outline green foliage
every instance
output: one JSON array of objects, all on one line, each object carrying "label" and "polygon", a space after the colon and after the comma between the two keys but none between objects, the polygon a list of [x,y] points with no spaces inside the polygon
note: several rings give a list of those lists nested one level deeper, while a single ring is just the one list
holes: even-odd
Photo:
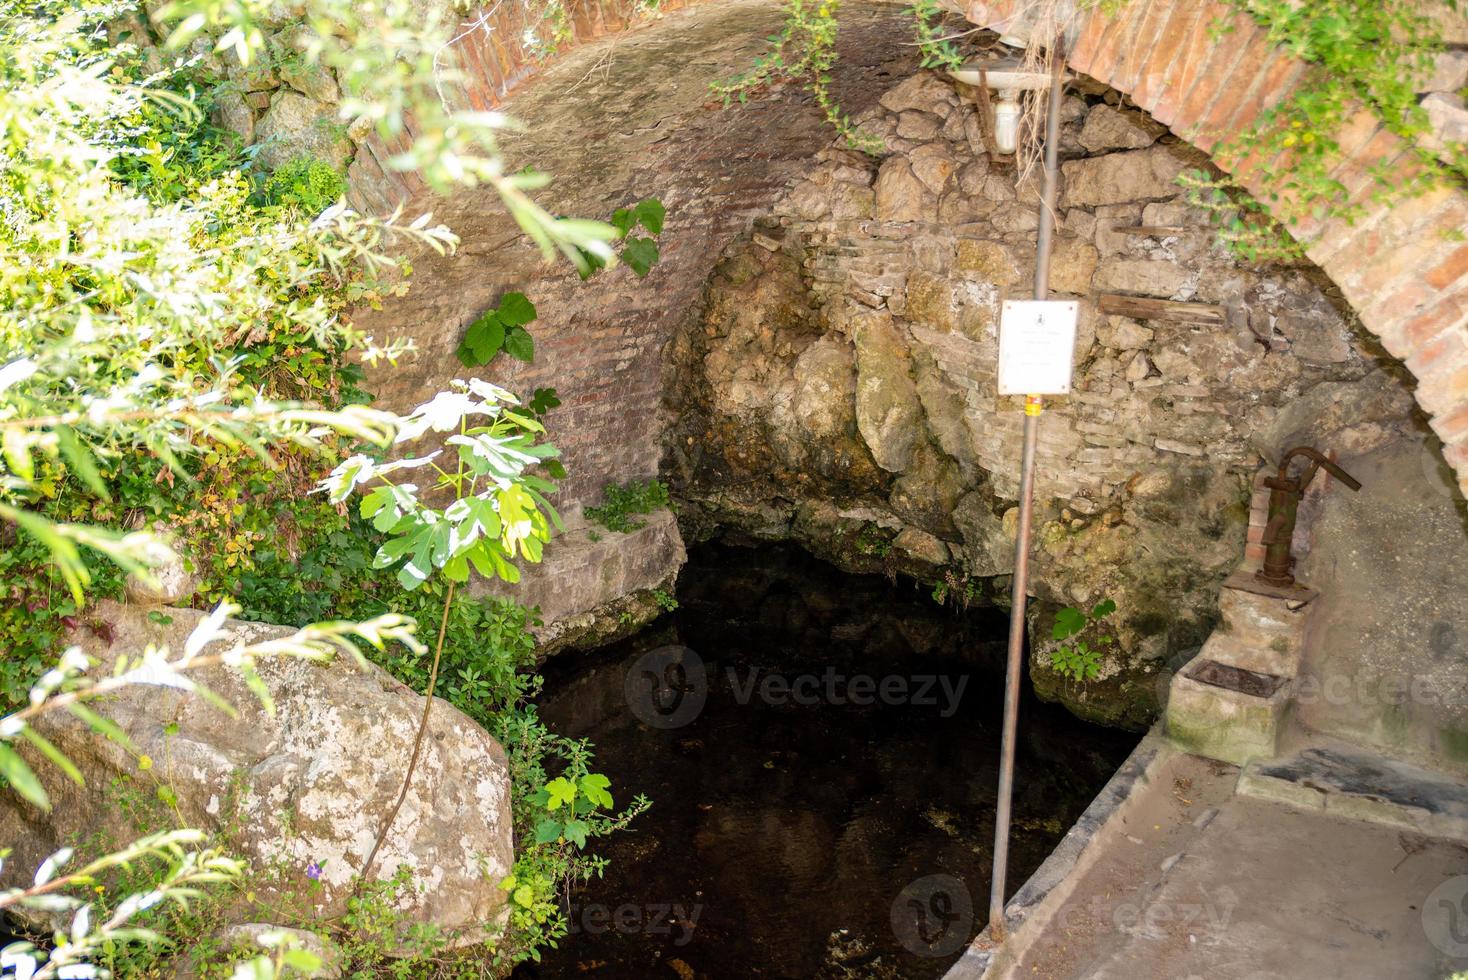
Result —
[{"label": "green foliage", "polygon": [[[629,207],[621,208],[614,212],[610,222],[616,233],[615,241],[621,242],[617,257],[630,268],[638,278],[645,278],[653,267],[661,260],[656,238],[663,230],[666,214],[665,206],[657,198],[649,198]],[[586,253],[580,275],[585,280],[606,266],[605,258]],[[632,234],[639,226],[647,232],[646,236]]]},{"label": "green foliage", "polygon": [[944,580],[932,584],[930,595],[935,602],[944,604],[951,599],[957,607],[965,608],[982,595],[983,587],[979,581],[966,577],[955,571],[945,573]]},{"label": "green foliage", "polygon": [[[459,361],[467,368],[481,367],[491,362],[501,351],[528,364],[534,357],[534,339],[525,327],[538,317],[535,305],[521,292],[509,292],[502,297],[498,305],[484,312],[470,324],[456,352]],[[660,258],[656,237],[663,229],[666,209],[658,199],[649,198],[632,207],[619,209],[612,215],[613,241],[621,244],[614,254],[640,278],[645,278]],[[587,279],[606,266],[611,253],[579,249],[577,267],[582,279]],[[541,415],[544,411],[533,408],[537,404],[548,405],[546,399],[532,399],[531,408]],[[650,237],[631,234],[639,225],[650,233]],[[539,389],[536,393],[549,392],[550,399],[556,402],[553,389]]]},{"label": "green foliage", "polygon": [[[189,548],[205,581],[201,603],[239,591],[253,616],[303,625],[293,637],[230,649],[229,664],[263,697],[255,657],[359,655],[363,649],[415,681],[444,666],[444,693],[498,733],[512,757],[518,840],[533,839],[534,794],[554,778],[587,778],[588,747],[550,735],[534,716],[530,613],[508,603],[455,598],[454,578],[471,568],[512,578],[515,560],[537,560],[555,514],[536,496],[558,472],[537,417],[558,402],[553,389],[539,391],[527,415],[504,392],[448,391],[409,418],[365,407],[352,361],[392,360],[406,345],[377,345],[352,329],[350,310],[388,294],[379,280],[411,271],[383,245],[452,249],[457,241],[445,227],[364,216],[338,205],[343,179],[319,162],[297,161],[271,176],[257,173],[251,153],[207,123],[212,81],[198,67],[211,49],[248,68],[266,52],[258,5],[181,0],[151,18],[169,37],[157,72],[132,43],[111,44],[100,26],[135,13],[127,3],[0,1],[0,252],[0,461],[1,690],[10,708],[0,728],[0,770],[11,790],[41,809],[50,803],[45,786],[16,747],[23,740],[65,779],[83,774],[31,725],[43,712],[64,712],[135,753],[125,734],[102,714],[111,693],[135,683],[174,685],[222,703],[191,674],[222,666],[223,654],[201,653],[236,606],[221,603],[183,650],[122,651],[116,671],[99,677],[79,648],[62,649],[65,630],[90,629],[110,639],[85,602],[118,592],[124,572],[145,573],[170,551],[161,535],[134,529],[158,521]],[[548,179],[532,172],[506,175],[494,141],[501,116],[451,110],[438,95],[436,24],[410,5],[369,0],[306,0],[302,67],[331,72],[343,89],[341,124],[367,128],[400,148],[385,166],[419,173],[435,189],[487,183],[544,254],[562,253],[583,272],[623,235],[608,224],[550,216],[527,196]],[[252,903],[249,870],[197,830],[169,828],[84,860],[62,851],[42,866],[33,886],[0,894],[0,910],[26,906],[71,918],[54,950],[11,946],[17,965],[91,976],[76,964],[107,964],[121,976],[161,975],[162,932],[207,956],[212,926],[202,894]],[[428,508],[402,485],[370,486],[366,518],[305,494],[329,460],[360,447],[327,484],[337,494],[411,464],[377,462],[368,450],[455,426],[457,466],[440,472],[440,489],[454,489],[460,510]],[[414,947],[391,910],[395,893],[366,884],[343,922],[323,925],[360,975],[426,976],[444,963],[431,928]],[[600,867],[571,839],[522,848],[526,876],[550,895]],[[309,970],[309,958],[282,937],[266,937],[241,974],[263,978]],[[441,659],[430,666],[400,608],[428,620],[435,600],[449,612]],[[161,779],[137,788],[159,808],[151,826],[178,820],[174,785]],[[522,957],[557,928],[551,915],[546,929],[509,937],[489,955]],[[631,817],[598,810],[584,815],[591,838]],[[341,617],[369,607],[379,611],[355,623]],[[377,545],[403,548],[387,562]]]},{"label": "green foliage", "polygon": [[676,597],[670,591],[660,588],[652,590],[652,598],[664,612],[671,612],[675,610],[679,607],[679,603]]},{"label": "green foliage", "polygon": [[455,355],[465,367],[473,368],[487,364],[502,350],[509,355],[527,363],[534,359],[534,341],[525,326],[537,319],[538,314],[534,305],[522,292],[509,292],[504,295],[497,306],[484,312],[471,323]]},{"label": "green foliage", "polygon": [[1264,187],[1269,215],[1228,179],[1213,180],[1197,173],[1184,176],[1192,200],[1210,211],[1225,243],[1246,260],[1293,259],[1304,254],[1288,230],[1304,221],[1331,217],[1353,222],[1363,211],[1333,172],[1345,155],[1335,136],[1362,105],[1372,112],[1388,130],[1403,138],[1409,148],[1407,158],[1373,170],[1371,199],[1381,205],[1468,177],[1468,146],[1434,147],[1431,124],[1416,98],[1417,81],[1432,69],[1433,56],[1444,47],[1422,5],[1412,0],[1324,0],[1303,4],[1285,0],[1228,0],[1265,28],[1271,41],[1312,66],[1303,83],[1289,99],[1264,111],[1247,131],[1216,147],[1213,154],[1221,159],[1258,161],[1252,180]]},{"label": "green foliage", "polygon": [[[1102,649],[1115,641],[1111,636],[1096,636],[1098,624],[1116,612],[1116,603],[1108,598],[1096,604],[1089,612],[1072,607],[1064,607],[1057,611],[1052,629],[1052,640],[1069,640],[1070,644],[1054,649],[1050,654],[1052,669],[1077,682],[1095,680],[1100,676]],[[1093,641],[1097,648],[1090,646]]]},{"label": "green foliage", "polygon": [[609,530],[624,533],[629,533],[644,526],[647,522],[634,520],[633,515],[643,515],[672,506],[667,485],[655,478],[644,481],[632,481],[622,485],[609,484],[604,487],[604,501],[602,505],[584,509],[585,516]]},{"label": "green foliage", "polygon": [[757,58],[748,72],[731,79],[710,83],[711,91],[727,106],[735,102],[745,103],[750,95],[764,90],[781,81],[803,82],[818,104],[826,119],[851,148],[873,155],[885,152],[885,143],[880,138],[861,130],[839,106],[830,92],[830,71],[837,61],[836,42],[839,31],[837,16],[840,0],[787,0],[786,22],[781,32],[769,38],[771,50]]},{"label": "green foliage", "polygon": [[863,525],[855,540],[855,547],[862,554],[881,558],[887,556],[891,552],[893,540],[895,533],[886,529],[875,523],[869,522]]},{"label": "green foliage", "polygon": [[960,67],[966,59],[944,27],[944,19],[947,9],[937,0],[914,0],[908,10],[914,21],[917,43],[922,56],[921,66],[928,69],[950,70]]},{"label": "green foliage", "polygon": [[328,163],[304,157],[292,161],[273,172],[265,182],[262,193],[267,205],[298,207],[307,215],[317,215],[338,201],[344,194],[347,186],[345,177]]}]

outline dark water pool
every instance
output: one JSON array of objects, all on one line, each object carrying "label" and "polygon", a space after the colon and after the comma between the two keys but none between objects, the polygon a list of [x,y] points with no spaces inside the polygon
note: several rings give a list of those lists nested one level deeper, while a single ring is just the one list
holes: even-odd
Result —
[{"label": "dark water pool", "polygon": [[[549,662],[542,712],[555,731],[590,739],[620,803],[641,792],[655,802],[630,830],[599,843],[610,863],[606,876],[571,896],[572,936],[517,978],[939,977],[986,922],[1000,735],[1005,613],[943,608],[915,584],[844,574],[792,547],[712,545],[695,548],[678,582],[678,609],[637,637],[592,654],[566,654]],[[1011,892],[1038,866],[1135,744],[1136,736],[1088,725],[1026,693],[1022,705],[1009,885]]]}]

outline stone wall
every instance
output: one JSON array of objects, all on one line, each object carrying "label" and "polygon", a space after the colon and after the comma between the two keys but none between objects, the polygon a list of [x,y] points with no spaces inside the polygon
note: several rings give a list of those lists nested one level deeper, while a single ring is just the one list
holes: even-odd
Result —
[{"label": "stone wall", "polygon": [[[677,418],[665,466],[704,521],[796,538],[849,564],[886,566],[934,580],[981,579],[979,594],[1001,596],[1011,567],[1022,414],[1016,401],[994,394],[1001,301],[1031,296],[1037,215],[1033,185],[1016,190],[1013,169],[978,152],[975,113],[942,78],[922,72],[889,90],[862,125],[886,137],[890,154],[878,160],[834,148],[822,153],[820,169],[795,185],[717,267],[701,312],[670,352],[669,408]],[[1037,645],[1033,676],[1040,691],[1100,720],[1139,726],[1151,716],[1162,667],[1195,651],[1214,624],[1219,583],[1243,558],[1252,479],[1261,462],[1300,442],[1355,455],[1383,447],[1411,430],[1413,402],[1399,365],[1381,357],[1328,280],[1310,267],[1236,263],[1216,242],[1205,215],[1186,205],[1173,178],[1207,160],[1103,87],[1083,80],[1064,104],[1062,184],[1052,290],[1081,304],[1075,393],[1052,401],[1040,424],[1032,636],[1047,636],[1056,605],[1118,601],[1118,645],[1098,683],[1076,686],[1050,671],[1044,642]],[[1099,312],[1103,292],[1222,306],[1225,325],[1131,319]]]},{"label": "stone wall", "polygon": [[[1340,184],[1347,206],[1324,208],[1290,226],[1290,232],[1329,276],[1391,356],[1400,359],[1420,382],[1414,392],[1457,475],[1460,489],[1468,493],[1468,248],[1461,236],[1468,219],[1468,190],[1460,182],[1444,182],[1414,197],[1383,193],[1376,175],[1386,172],[1397,187],[1422,171],[1412,149],[1367,108],[1357,106],[1327,138],[1334,149],[1325,164],[1328,176]],[[1313,83],[1313,69],[1265,27],[1228,0],[1180,0],[1166,3],[1137,1],[1108,4],[1060,4],[1068,66],[1127,93],[1136,104],[1197,147],[1217,155],[1216,162],[1269,209],[1290,196],[1280,177],[1289,173],[1290,159],[1226,149],[1232,137],[1248,132],[1257,119]],[[1424,138],[1421,145],[1441,156],[1468,134],[1468,110],[1451,86],[1460,82],[1463,65],[1459,49],[1414,81],[1438,134]],[[1024,36],[1035,8],[1018,0],[947,0],[975,24]],[[1443,43],[1458,49],[1468,45],[1468,13],[1440,3],[1423,3]]]}]

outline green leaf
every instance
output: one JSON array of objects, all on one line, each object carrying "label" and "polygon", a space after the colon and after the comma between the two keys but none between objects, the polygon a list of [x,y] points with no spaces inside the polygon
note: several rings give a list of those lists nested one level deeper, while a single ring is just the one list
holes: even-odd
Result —
[{"label": "green leaf", "polygon": [[50,811],[50,800],[44,788],[27,763],[12,749],[4,743],[0,743],[0,773],[24,799],[43,810]]},{"label": "green leaf", "polygon": [[574,819],[566,822],[563,829],[563,833],[566,839],[572,842],[579,848],[584,848],[586,844],[590,826],[584,821]]},{"label": "green leaf", "polygon": [[611,215],[610,222],[617,232],[619,238],[626,236],[638,221],[634,208],[620,208]]},{"label": "green leaf", "polygon": [[39,750],[54,764],[59,768],[77,785],[85,785],[85,781],[81,772],[72,761],[53,744],[27,725],[21,733],[27,740]]},{"label": "green leaf", "polygon": [[111,500],[106,484],[96,466],[90,450],[84,446],[73,430],[67,426],[58,426],[55,430],[59,449],[74,474],[79,478],[95,493],[105,501]]},{"label": "green leaf", "polygon": [[639,203],[634,210],[636,220],[653,235],[659,234],[663,229],[666,210],[661,201],[655,198],[649,198]]},{"label": "green leaf", "polygon": [[534,355],[534,344],[531,335],[520,326],[510,328],[504,339],[504,349],[506,353],[524,362],[532,362]]},{"label": "green leaf", "polygon": [[535,838],[538,843],[547,843],[555,841],[562,835],[562,824],[555,819],[547,818],[537,823],[535,830]]},{"label": "green leaf", "polygon": [[1095,620],[1103,619],[1116,611],[1117,607],[1116,603],[1111,599],[1107,598],[1096,605],[1093,609],[1090,617]]},{"label": "green leaf", "polygon": [[621,253],[621,258],[634,272],[640,278],[644,278],[650,270],[659,260],[659,250],[656,242],[650,238],[634,237],[628,240]]},{"label": "green leaf", "polygon": [[582,777],[579,783],[582,795],[596,805],[609,809],[613,807],[613,799],[608,790],[611,781],[604,775],[597,773],[591,773]]},{"label": "green leaf", "polygon": [[293,969],[308,976],[315,975],[322,965],[322,958],[306,949],[288,949],[281,953],[282,962]]},{"label": "green leaf", "polygon": [[473,356],[477,364],[466,364],[466,366],[476,366],[488,363],[502,347],[505,340],[506,324],[491,310],[482,315],[471,324],[465,336],[463,345]]},{"label": "green leaf", "polygon": [[539,415],[544,414],[551,409],[558,407],[561,403],[555,388],[551,387],[536,388],[527,406],[533,413]]},{"label": "green leaf", "polygon": [[116,743],[135,755],[140,754],[139,750],[128,735],[116,723],[92,710],[78,701],[66,707],[69,712],[87,724],[89,728]]},{"label": "green leaf", "polygon": [[522,292],[511,292],[502,297],[498,310],[499,320],[507,327],[521,326],[537,319],[537,311],[533,304]]},{"label": "green leaf", "polygon": [[563,805],[570,806],[574,800],[577,791],[575,784],[561,776],[546,783],[545,788],[549,795],[547,808],[553,811]]},{"label": "green leaf", "polygon": [[1085,615],[1077,609],[1070,607],[1065,607],[1057,611],[1051,637],[1056,640],[1065,639],[1074,635],[1085,628],[1087,621]]}]

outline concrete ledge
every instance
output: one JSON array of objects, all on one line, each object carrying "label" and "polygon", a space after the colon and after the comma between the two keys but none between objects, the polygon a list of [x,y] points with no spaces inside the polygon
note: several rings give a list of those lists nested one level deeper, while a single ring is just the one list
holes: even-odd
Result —
[{"label": "concrete ledge", "polygon": [[[1025,937],[1046,924],[1069,895],[1074,881],[1095,857],[1091,846],[1100,832],[1121,815],[1138,786],[1147,784],[1176,752],[1154,729],[1145,736],[1047,858],[1007,903],[1004,916],[1009,933],[1008,948],[1020,949],[1026,945]],[[997,949],[986,926],[944,976],[944,980],[983,980],[996,974],[1002,963],[1003,950]]]}]

